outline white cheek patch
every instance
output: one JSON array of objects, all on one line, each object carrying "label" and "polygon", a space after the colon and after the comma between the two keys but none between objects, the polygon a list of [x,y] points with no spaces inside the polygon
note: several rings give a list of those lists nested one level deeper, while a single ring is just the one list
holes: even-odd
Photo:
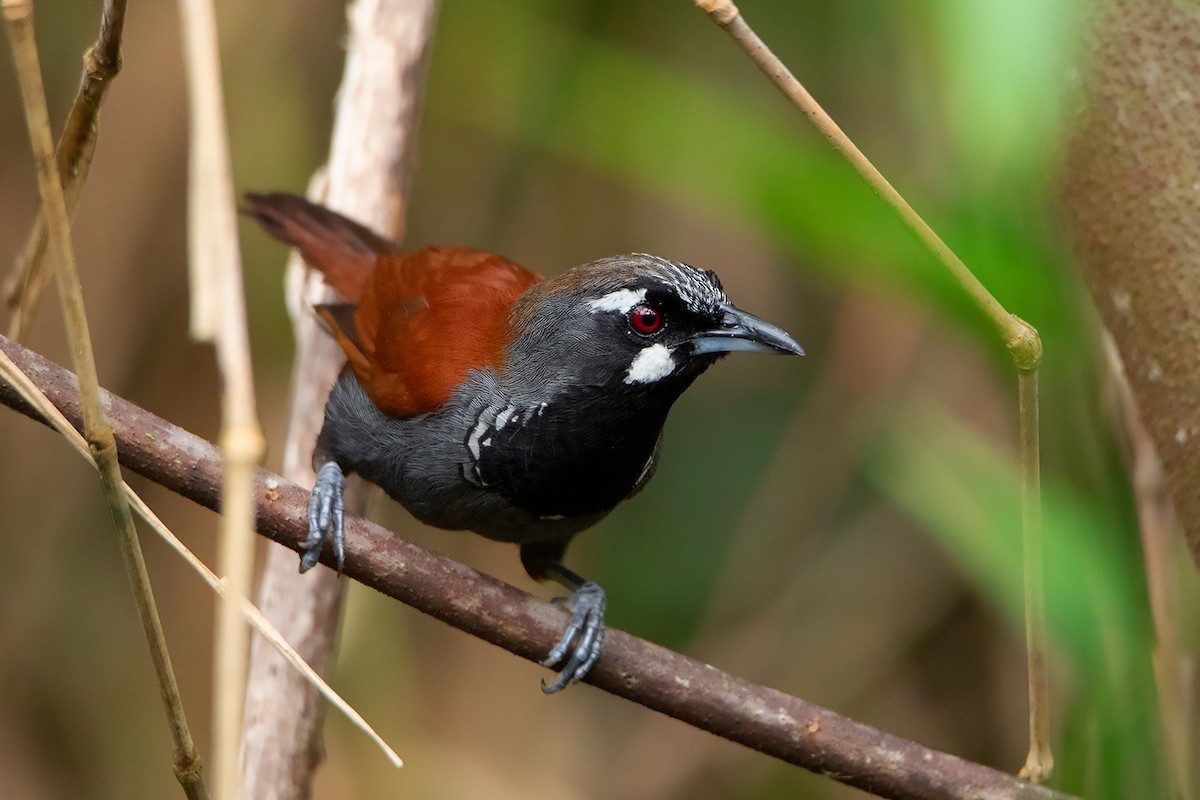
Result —
[{"label": "white cheek patch", "polygon": [[612,312],[627,313],[637,305],[644,301],[646,293],[645,288],[635,290],[626,288],[611,292],[601,297],[588,302],[588,306],[592,312]]},{"label": "white cheek patch", "polygon": [[669,375],[673,372],[676,365],[672,357],[671,350],[662,344],[654,344],[643,349],[639,352],[632,362],[624,380],[625,384],[644,383],[653,383]]}]

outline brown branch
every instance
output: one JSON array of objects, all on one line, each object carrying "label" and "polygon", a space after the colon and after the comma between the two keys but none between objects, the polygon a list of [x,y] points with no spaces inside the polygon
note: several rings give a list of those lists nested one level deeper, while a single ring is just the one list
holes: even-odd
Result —
[{"label": "brown branch", "polygon": [[[920,800],[984,797],[1023,800],[1067,800],[1067,795],[1018,780],[1011,775],[885,733],[784,693],[743,680],[718,669],[617,630],[609,630],[603,656],[585,681],[592,685],[774,757],[884,797]],[[530,660],[538,661],[559,637],[567,612],[509,585],[407,541],[362,518],[348,518],[345,575],[458,628]],[[215,446],[118,397],[104,393],[105,406],[119,442],[122,461],[129,468],[202,505],[213,509],[218,504],[222,477],[221,455]],[[307,490],[261,469],[256,480],[259,533],[296,551],[306,535]],[[77,385],[73,374],[1,336],[0,345],[76,426],[81,421]],[[36,417],[10,386],[0,384],[0,402]]]},{"label": "brown branch", "polygon": [[208,796],[203,777],[202,764],[189,727],[128,500],[124,494],[116,438],[102,406],[96,364],[70,231],[70,217],[56,159],[34,29],[32,0],[2,0],[4,28],[13,52],[37,178],[42,211],[48,233],[47,247],[53,264],[63,320],[81,392],[79,427],[87,441],[105,495],[130,586],[156,674],[172,740],[174,772],[189,800],[205,800]]}]

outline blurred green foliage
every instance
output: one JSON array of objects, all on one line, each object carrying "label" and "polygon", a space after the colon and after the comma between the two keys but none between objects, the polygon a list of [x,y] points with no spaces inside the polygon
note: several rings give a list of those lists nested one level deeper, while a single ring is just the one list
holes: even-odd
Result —
[{"label": "blurred green foliage", "polygon": [[[1059,781],[1070,790],[1091,797],[1167,796],[1152,669],[1147,656],[1154,643],[1137,543],[1122,534],[1129,530],[1130,519],[1112,516],[1101,504],[1088,503],[1061,481],[1048,481],[1044,500],[1047,620],[1059,663],[1071,675],[1074,692],[1063,713],[1071,735],[1064,740],[1067,754],[1061,758]],[[1015,466],[943,412],[929,408],[902,420],[889,440],[882,441],[871,468],[878,481],[933,533],[1018,630],[1023,623],[1020,488]]]}]

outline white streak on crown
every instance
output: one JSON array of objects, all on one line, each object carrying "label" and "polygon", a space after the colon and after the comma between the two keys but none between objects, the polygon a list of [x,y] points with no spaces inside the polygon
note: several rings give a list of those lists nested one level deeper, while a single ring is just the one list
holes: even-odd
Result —
[{"label": "white streak on crown", "polygon": [[612,312],[627,313],[637,305],[645,300],[646,290],[624,288],[609,293],[601,297],[588,302],[588,307],[594,312]]}]

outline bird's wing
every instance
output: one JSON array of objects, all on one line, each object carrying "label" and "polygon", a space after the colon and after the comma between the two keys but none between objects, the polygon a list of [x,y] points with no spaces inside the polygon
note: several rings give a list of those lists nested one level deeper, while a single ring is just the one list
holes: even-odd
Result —
[{"label": "bird's wing", "polygon": [[349,349],[347,354],[357,377],[377,406],[392,417],[408,417],[434,410],[446,402],[470,370],[489,367],[502,369],[509,332],[509,316],[515,300],[541,277],[502,257],[491,253],[460,247],[427,247],[412,253],[381,255],[362,295],[355,317],[355,337],[367,359],[366,370],[357,365]]},{"label": "bird's wing", "polygon": [[354,319],[357,306],[349,303],[321,304],[314,306],[314,311],[326,324],[346,356],[349,364],[354,372],[367,372],[370,368],[370,358],[364,351],[355,333]]},{"label": "bird's wing", "polygon": [[528,287],[542,278],[499,255],[461,247],[429,247],[403,254],[395,244],[350,219],[294,194],[246,194],[245,209],[270,235],[299,250],[307,264],[321,273],[327,283],[351,303],[320,306],[315,310],[330,327],[364,390],[384,413],[401,418],[432,411],[444,403],[472,368],[502,367],[512,304]]}]

